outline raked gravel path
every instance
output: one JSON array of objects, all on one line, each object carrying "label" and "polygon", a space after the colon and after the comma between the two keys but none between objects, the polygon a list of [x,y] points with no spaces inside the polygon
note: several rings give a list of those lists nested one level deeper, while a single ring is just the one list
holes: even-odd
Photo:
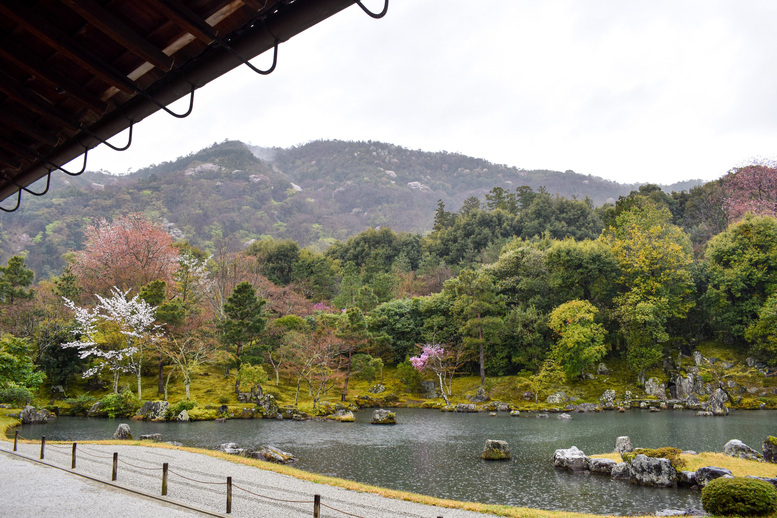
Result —
[{"label": "raked gravel path", "polygon": [[[300,518],[313,516],[313,499],[315,494],[321,495],[321,518],[359,517],[364,518],[484,518],[491,515],[408,502],[316,483],[188,451],[127,445],[77,444],[77,469],[70,470],[72,446],[68,444],[46,444],[44,462],[54,467],[39,463],[40,444],[19,442],[17,456],[11,453],[13,443],[0,441],[0,509],[3,515],[19,518],[39,518],[48,516],[130,518],[224,516],[239,518]],[[161,498],[162,464],[169,463],[168,496]],[[231,514],[226,515],[226,479],[232,476],[233,494]],[[118,453],[117,482],[110,483],[114,451]],[[176,503],[183,503],[191,508],[179,507]]]}]

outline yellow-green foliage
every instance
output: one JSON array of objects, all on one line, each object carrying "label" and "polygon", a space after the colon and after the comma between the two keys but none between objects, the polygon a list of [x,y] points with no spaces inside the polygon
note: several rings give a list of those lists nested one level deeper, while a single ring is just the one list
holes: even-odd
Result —
[{"label": "yellow-green foliage", "polygon": [[621,454],[623,460],[628,463],[631,463],[636,456],[640,454],[656,458],[665,458],[671,461],[672,466],[679,470],[685,466],[685,462],[681,455],[682,451],[678,448],[670,447],[663,447],[654,449],[640,448],[636,449],[631,452]]}]

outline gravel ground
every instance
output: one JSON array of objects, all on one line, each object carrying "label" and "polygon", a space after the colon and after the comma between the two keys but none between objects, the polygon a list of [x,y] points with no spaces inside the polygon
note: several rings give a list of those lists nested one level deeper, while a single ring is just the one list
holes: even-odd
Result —
[{"label": "gravel ground", "polygon": [[[407,502],[301,480],[288,476],[187,451],[136,446],[78,444],[76,472],[110,483],[113,453],[118,452],[118,469],[116,485],[154,496],[161,495],[162,463],[169,463],[168,500],[185,504],[219,516],[226,511],[226,477],[232,476],[233,494],[231,514],[223,516],[244,517],[300,518],[313,516],[313,494],[321,495],[321,518],[352,516],[366,518],[484,518],[484,514]],[[0,478],[0,509],[10,517],[67,516],[154,517],[205,516],[209,514],[185,509],[99,482],[90,480],[70,473],[72,445],[46,444],[45,462],[66,469],[62,470],[0,452],[0,468],[6,476]],[[19,443],[18,453],[32,459],[40,459],[40,444]],[[0,443],[0,451],[12,451],[12,443]]]}]

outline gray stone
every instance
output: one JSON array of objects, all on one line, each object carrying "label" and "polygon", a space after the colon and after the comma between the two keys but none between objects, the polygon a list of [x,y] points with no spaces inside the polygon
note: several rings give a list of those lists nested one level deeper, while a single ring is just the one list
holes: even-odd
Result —
[{"label": "gray stone", "polygon": [[645,391],[648,396],[656,397],[661,400],[667,400],[666,388],[666,384],[654,377],[650,377],[645,383]]},{"label": "gray stone", "polygon": [[777,437],[772,436],[768,436],[763,445],[763,457],[766,462],[777,463]]},{"label": "gray stone", "polygon": [[476,395],[469,397],[468,400],[477,403],[482,403],[490,400],[488,395],[483,387],[478,387]]},{"label": "gray stone", "polygon": [[695,364],[697,366],[701,366],[705,361],[705,359],[702,354],[698,351],[694,351],[692,356]]},{"label": "gray stone", "polygon": [[185,409],[184,409],[176,416],[175,421],[180,422],[190,422],[190,417],[187,410]]},{"label": "gray stone", "polygon": [[704,516],[703,512],[699,510],[691,508],[685,509],[669,509],[661,510],[656,512],[655,516],[660,517],[683,516]]},{"label": "gray stone", "polygon": [[634,449],[632,442],[629,436],[620,436],[616,438],[615,447],[614,451],[622,455],[625,453],[632,452]]},{"label": "gray stone", "polygon": [[388,410],[382,409],[377,409],[373,411],[371,419],[371,424],[387,425],[391,425],[396,424],[396,414]]},{"label": "gray stone", "polygon": [[536,415],[536,418],[549,418],[549,415],[546,413],[540,413]]},{"label": "gray stone", "polygon": [[546,398],[546,402],[552,404],[558,404],[565,403],[568,399],[567,395],[563,392],[560,391],[550,395]]},{"label": "gray stone", "polygon": [[728,415],[729,409],[723,404],[729,401],[728,393],[719,388],[714,391],[707,402],[702,405],[703,410],[710,412],[716,416],[723,416]]},{"label": "gray stone", "polygon": [[750,357],[746,359],[746,362],[749,367],[761,370],[767,367],[765,364],[759,360],[755,358]]},{"label": "gray stone", "polygon": [[485,460],[511,460],[511,454],[508,443],[506,441],[498,440],[486,440],[486,442],[481,457]]},{"label": "gray stone", "polygon": [[149,420],[156,420],[165,419],[170,404],[166,401],[145,401],[136,415]]},{"label": "gray stone", "polygon": [[129,425],[125,423],[121,423],[118,427],[116,431],[113,436],[113,440],[132,440],[133,438],[130,429]]},{"label": "gray stone", "polygon": [[421,381],[421,388],[423,393],[423,397],[427,399],[435,399],[438,397],[437,386],[436,382],[432,381]]},{"label": "gray stone", "polygon": [[520,415],[521,415],[519,410],[513,410],[510,412],[510,416],[513,417],[520,417]]},{"label": "gray stone", "polygon": [[611,471],[611,478],[618,480],[626,480],[630,479],[630,468],[627,462],[620,462],[613,467]]},{"label": "gray stone", "polygon": [[763,457],[762,455],[741,441],[736,439],[732,439],[725,444],[723,454],[730,456],[750,460],[762,461]]},{"label": "gray stone", "polygon": [[216,451],[220,451],[225,453],[237,455],[241,455],[246,452],[246,448],[241,448],[235,443],[232,442],[228,443],[223,443],[216,447]]},{"label": "gray stone", "polygon": [[615,408],[615,402],[616,392],[611,389],[606,389],[599,399],[600,403],[607,409],[611,409]]},{"label": "gray stone", "polygon": [[703,411],[697,411],[696,415],[702,417],[711,417],[715,415],[712,413],[713,412],[701,410]]},{"label": "gray stone", "polygon": [[589,462],[589,469],[591,473],[604,474],[610,476],[614,467],[618,464],[614,460],[603,458],[591,458]]},{"label": "gray stone", "polygon": [[265,394],[257,400],[257,410],[263,417],[272,419],[276,417],[279,413],[279,407],[276,401],[274,396],[270,394]]},{"label": "gray stone", "polygon": [[163,438],[161,434],[157,433],[153,433],[155,434],[148,434],[140,435],[140,440],[149,440],[155,442],[162,442]]},{"label": "gray stone", "polygon": [[522,399],[526,401],[530,401],[535,399],[535,393],[531,391],[524,391],[522,395]]},{"label": "gray stone", "polygon": [[288,464],[299,460],[292,454],[271,446],[264,445],[259,450],[248,453],[249,457],[279,464]]},{"label": "gray stone", "polygon": [[87,417],[96,417],[100,415],[102,407],[102,405],[101,401],[98,401],[93,404],[87,412]]},{"label": "gray stone", "polygon": [[379,394],[384,393],[386,389],[384,385],[379,383],[378,384],[371,386],[368,390],[369,393],[375,394]]},{"label": "gray stone", "polygon": [[24,407],[19,416],[19,417],[23,424],[43,424],[47,423],[49,419],[56,417],[46,409],[37,409],[33,406],[27,406]]},{"label": "gray stone", "polygon": [[571,414],[563,413],[557,416],[557,419],[562,420],[571,420],[572,418]]},{"label": "gray stone", "polygon": [[553,459],[554,467],[562,469],[566,469],[573,472],[583,472],[589,470],[589,463],[590,459],[584,454],[585,453],[573,445],[571,448],[565,449],[558,449],[554,451]]},{"label": "gray stone", "polygon": [[697,469],[695,473],[697,486],[703,487],[712,480],[723,477],[726,478],[733,478],[731,471],[727,469],[713,466],[708,466]]},{"label": "gray stone", "polygon": [[466,413],[470,413],[477,412],[478,410],[476,405],[471,403],[469,404],[460,404],[456,405],[456,412]]},{"label": "gray stone", "polygon": [[608,368],[605,363],[600,363],[597,367],[597,374],[600,375],[605,375],[605,376],[610,374],[610,370]]},{"label": "gray stone", "polygon": [[630,463],[630,482],[642,485],[660,487],[670,487],[676,485],[677,475],[677,471],[671,464],[670,459],[650,457],[638,453]]},{"label": "gray stone", "polygon": [[697,485],[696,476],[696,472],[690,471],[679,471],[677,477],[677,483],[679,487],[692,487]]},{"label": "gray stone", "polygon": [[693,393],[694,383],[694,374],[689,374],[685,377],[678,374],[674,381],[675,383],[675,397],[679,399],[684,400],[688,398]]}]

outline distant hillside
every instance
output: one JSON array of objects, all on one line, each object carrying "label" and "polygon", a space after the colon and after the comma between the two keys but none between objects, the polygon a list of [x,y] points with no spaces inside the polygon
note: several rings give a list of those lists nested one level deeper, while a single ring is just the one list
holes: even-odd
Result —
[{"label": "distant hillside", "polygon": [[[22,253],[40,278],[59,274],[64,263],[63,253],[81,248],[86,221],[138,211],[167,224],[172,234],[203,248],[210,248],[217,239],[229,236],[245,243],[268,236],[295,240],[301,245],[323,249],[336,240],[344,240],[370,227],[389,226],[395,230],[422,233],[431,229],[437,200],[443,200],[449,210],[458,210],[465,198],[482,195],[497,185],[509,190],[525,185],[567,197],[589,197],[598,205],[612,201],[638,187],[637,183],[626,185],[572,172],[529,171],[452,153],[430,153],[377,142],[317,141],[287,149],[249,147],[240,142],[227,141],[186,156],[121,176],[90,172],[75,178],[54,174],[50,193],[40,198],[25,197],[20,211],[0,215],[0,259],[4,264],[10,256]],[[701,181],[665,187],[667,191],[687,189]]]}]

